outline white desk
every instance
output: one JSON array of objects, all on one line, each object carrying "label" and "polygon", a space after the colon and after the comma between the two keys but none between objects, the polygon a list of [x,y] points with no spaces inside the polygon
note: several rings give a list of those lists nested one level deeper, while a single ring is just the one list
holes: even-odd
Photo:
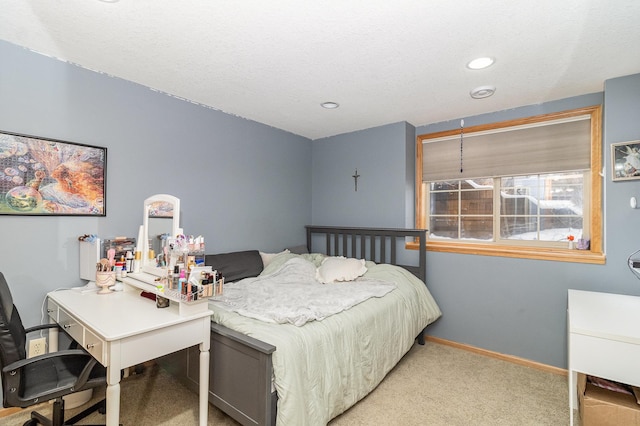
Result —
[{"label": "white desk", "polygon": [[[48,294],[48,311],[50,320],[59,324],[79,343],[103,365],[107,368],[107,382],[106,399],[107,403],[106,422],[108,426],[119,425],[120,397],[120,377],[122,369],[195,345],[199,345],[200,353],[199,422],[200,426],[207,426],[210,334],[210,315],[213,313],[205,308],[199,312],[180,315],[177,304],[172,302],[170,307],[158,309],[154,301],[140,296],[140,290],[125,285],[125,291],[102,295],[95,292],[83,293],[71,289],[52,292]],[[50,335],[50,341],[55,342],[57,335]]]},{"label": "white desk", "polygon": [[573,411],[577,406],[577,372],[583,373],[640,387],[640,297],[615,294],[572,290],[568,290],[568,361],[570,422],[573,426]]}]

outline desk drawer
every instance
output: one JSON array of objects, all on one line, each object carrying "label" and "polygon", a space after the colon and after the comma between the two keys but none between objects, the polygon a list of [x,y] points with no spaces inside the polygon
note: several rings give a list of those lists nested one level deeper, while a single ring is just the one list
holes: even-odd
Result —
[{"label": "desk drawer", "polygon": [[93,357],[99,361],[102,365],[107,366],[106,354],[104,350],[106,346],[104,342],[97,336],[87,329],[84,329],[84,341],[83,348],[89,352]]},{"label": "desk drawer", "polygon": [[50,318],[55,322],[57,323],[58,322],[58,318],[59,306],[53,301],[49,298],[47,300],[47,313]]},{"label": "desk drawer", "polygon": [[58,323],[62,329],[70,335],[75,341],[79,343],[84,347],[83,326],[77,322],[74,318],[62,309],[58,309]]}]

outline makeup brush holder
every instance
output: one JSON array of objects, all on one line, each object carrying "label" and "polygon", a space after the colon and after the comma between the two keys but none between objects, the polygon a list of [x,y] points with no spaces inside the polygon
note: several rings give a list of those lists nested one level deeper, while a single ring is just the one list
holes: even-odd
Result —
[{"label": "makeup brush holder", "polygon": [[108,287],[114,286],[116,281],[116,275],[115,271],[109,271],[105,272],[97,271],[96,274],[96,278],[95,283],[100,289],[99,294],[107,294],[111,293]]}]

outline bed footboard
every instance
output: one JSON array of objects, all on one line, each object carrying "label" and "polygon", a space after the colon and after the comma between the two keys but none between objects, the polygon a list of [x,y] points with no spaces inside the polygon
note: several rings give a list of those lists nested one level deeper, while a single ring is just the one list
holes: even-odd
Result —
[{"label": "bed footboard", "polygon": [[215,323],[211,323],[211,361],[212,373],[210,377],[210,393],[209,398],[212,403],[243,425],[275,425],[277,394],[272,387],[272,368],[271,355],[277,348],[269,344],[242,334]]},{"label": "bed footboard", "polygon": [[[242,425],[271,426],[275,425],[276,415],[277,394],[272,387],[272,362],[271,357],[276,348],[272,345],[242,334],[215,323],[211,323],[211,338],[208,401],[227,414]],[[187,387],[197,393],[199,389],[199,350],[197,346],[164,357],[161,361],[161,365],[175,376]]]}]

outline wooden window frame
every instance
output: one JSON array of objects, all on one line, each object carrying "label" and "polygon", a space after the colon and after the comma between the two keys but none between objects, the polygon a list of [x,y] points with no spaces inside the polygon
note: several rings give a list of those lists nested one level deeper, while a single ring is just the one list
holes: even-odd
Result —
[{"label": "wooden window frame", "polygon": [[[427,251],[533,259],[596,264],[604,264],[606,260],[603,250],[602,195],[603,182],[602,167],[602,109],[600,105],[587,107],[506,121],[481,125],[465,128],[465,134],[499,129],[573,117],[581,115],[589,115],[591,123],[591,150],[590,171],[591,171],[589,216],[588,221],[590,244],[590,250],[571,250],[567,248],[537,247],[505,244],[497,242],[487,243],[456,241],[427,240]],[[416,195],[416,228],[427,229],[426,204],[426,187],[422,180],[423,140],[459,135],[460,129],[418,135],[416,142],[416,179],[415,183]],[[408,243],[406,248],[417,249],[417,243]]]}]

